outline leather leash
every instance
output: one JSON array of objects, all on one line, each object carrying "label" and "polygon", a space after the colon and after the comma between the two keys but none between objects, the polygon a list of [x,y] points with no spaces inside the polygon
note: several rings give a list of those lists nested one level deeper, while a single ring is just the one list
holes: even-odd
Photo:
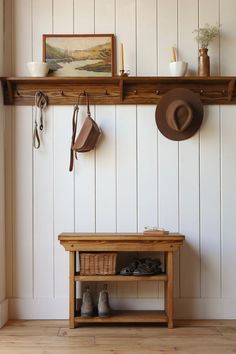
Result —
[{"label": "leather leash", "polygon": [[72,137],[71,141],[70,156],[70,161],[69,170],[70,172],[73,170],[74,162],[74,157],[75,151],[74,153],[73,147],[75,142],[77,127],[78,117],[79,109],[79,105],[80,97],[84,95],[82,94],[83,93],[79,94],[77,102],[75,106],[74,107],[72,121]]},{"label": "leather leash", "polygon": [[33,136],[33,145],[35,149],[39,149],[40,145],[40,138],[38,130],[37,113],[38,108],[40,111],[40,123],[39,128],[42,132],[44,127],[43,124],[43,112],[45,109],[48,103],[48,99],[47,95],[40,91],[37,91],[35,94],[35,124]]}]

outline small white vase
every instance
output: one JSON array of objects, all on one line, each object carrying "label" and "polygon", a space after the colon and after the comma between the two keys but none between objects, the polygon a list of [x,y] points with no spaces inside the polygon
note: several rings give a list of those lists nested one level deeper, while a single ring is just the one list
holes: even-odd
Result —
[{"label": "small white vase", "polygon": [[181,61],[177,61],[175,62],[171,62],[169,66],[170,70],[170,75],[173,76],[184,76],[186,74],[188,66],[188,63]]},{"label": "small white vase", "polygon": [[34,77],[43,77],[47,76],[49,69],[49,65],[47,63],[43,62],[28,62],[27,65],[30,75]]}]

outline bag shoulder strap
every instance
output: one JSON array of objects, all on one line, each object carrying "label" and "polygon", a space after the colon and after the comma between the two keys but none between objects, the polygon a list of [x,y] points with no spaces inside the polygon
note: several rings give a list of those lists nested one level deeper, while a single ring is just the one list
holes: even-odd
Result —
[{"label": "bag shoulder strap", "polygon": [[73,115],[72,120],[72,135],[70,151],[70,162],[69,169],[70,173],[73,169],[74,163],[74,153],[76,157],[76,152],[74,152],[73,147],[75,142],[77,127],[78,116],[79,110],[79,105],[81,96],[84,96],[83,92],[78,95],[77,103],[74,107]]},{"label": "bag shoulder strap", "polygon": [[86,93],[86,97],[87,109],[87,114],[90,119],[91,117],[90,106],[89,101],[89,97],[88,93]]},{"label": "bag shoulder strap", "polygon": [[72,150],[74,144],[76,135],[77,127],[78,116],[79,108],[78,104],[77,103],[74,107],[73,115],[72,120],[72,135],[70,151],[70,160],[69,171],[71,171],[73,170],[74,162],[74,153],[73,148]]}]

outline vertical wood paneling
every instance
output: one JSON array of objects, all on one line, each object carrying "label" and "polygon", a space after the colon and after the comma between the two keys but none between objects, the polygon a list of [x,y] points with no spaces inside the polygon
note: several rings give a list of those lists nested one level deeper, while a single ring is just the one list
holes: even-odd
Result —
[{"label": "vertical wood paneling", "polygon": [[117,232],[133,232],[137,229],[136,191],[137,193],[136,172],[136,110],[134,106],[119,107],[117,109]]},{"label": "vertical wood paneling", "polygon": [[236,39],[235,24],[235,20],[234,15],[236,8],[236,4],[234,0],[225,0],[220,2],[220,22],[222,26],[221,29],[222,34],[220,40],[220,67],[221,65],[220,71],[221,75],[234,75],[236,71],[236,63],[234,59],[236,52],[236,48],[233,44]]},{"label": "vertical wood paneling", "polygon": [[[157,129],[155,121],[155,106],[137,106],[137,150],[138,164],[137,168],[138,178],[138,230],[142,231],[146,225],[155,226],[158,224],[157,215]],[[137,0],[137,56],[138,60],[137,71],[137,75],[155,75],[156,73],[157,54],[156,47],[156,1],[150,1],[148,7],[145,0]],[[144,51],[143,48],[148,37],[150,47],[150,51]],[[149,26],[145,25],[149,22]]]},{"label": "vertical wood paneling", "polygon": [[[178,212],[178,143],[171,141],[167,139],[158,131],[158,226],[167,230],[174,232],[178,231],[179,227]],[[179,276],[178,275],[178,258],[175,254],[175,270],[176,268],[175,277]],[[175,296],[178,296],[179,291],[178,288],[178,279],[176,279],[175,284]],[[162,291],[159,292],[163,295],[163,283],[159,286],[162,287]]]},{"label": "vertical wood paneling", "polygon": [[[198,46],[197,42],[193,39],[194,37],[193,33],[192,33],[194,29],[198,28],[198,0],[179,0],[178,3],[178,49],[179,59],[188,62],[188,74],[192,75],[196,75],[197,69]],[[188,11],[185,9],[188,8]]]},{"label": "vertical wood paneling", "polygon": [[[178,231],[178,150],[178,143],[168,140],[158,131],[158,215],[159,227],[174,231]],[[158,55],[157,59],[158,65],[158,75],[169,75],[170,49],[173,45],[177,45],[177,1],[167,1],[159,0],[158,3],[157,19],[158,33]],[[160,287],[160,295],[163,295],[163,283]],[[177,282],[175,282],[175,293],[178,294]],[[175,258],[175,264],[178,264]],[[178,272],[175,273],[177,276]]]},{"label": "vertical wood paneling", "polygon": [[[65,230],[73,232],[75,220],[74,219],[74,173],[69,171],[70,148],[72,129],[72,122],[73,107],[67,106],[55,106],[54,109],[54,170],[54,253],[55,257],[54,262],[54,296],[57,298],[68,296],[68,255],[58,242],[57,235]],[[54,0],[53,5],[53,33],[73,33],[73,0],[67,1],[67,7],[64,6],[64,0]]]},{"label": "vertical wood paneling", "polygon": [[13,212],[13,204],[12,200],[13,196],[12,185],[13,187],[13,183],[12,152],[12,143],[13,119],[12,108],[7,107],[5,110],[5,116],[7,117],[5,120],[5,136],[7,139],[5,146],[5,224],[6,246],[6,276],[7,296],[11,297],[13,293]]},{"label": "vertical wood paneling", "polygon": [[[115,0],[95,0],[95,33],[115,33]],[[107,14],[106,19],[104,22],[104,14]]]},{"label": "vertical wood paneling", "polygon": [[66,34],[72,34],[73,32],[73,26],[74,22],[73,19],[74,11],[73,13],[74,8],[73,6],[74,0],[66,0],[66,7],[65,4],[65,0],[53,0],[53,33]]},{"label": "vertical wood paneling", "polygon": [[[6,257],[5,252],[5,207],[4,202],[5,198],[4,193],[5,188],[4,171],[4,120],[5,122],[4,115],[4,110],[2,92],[0,94],[0,199],[0,258],[0,303],[5,299],[6,295],[6,276],[5,261]],[[0,3],[0,51],[3,52],[4,48],[4,32],[3,23],[4,15],[3,0],[1,0]],[[0,59],[0,75],[3,76],[4,74],[4,55]]]},{"label": "vertical wood paneling", "polygon": [[[133,232],[137,230],[137,211],[136,206],[137,200],[136,161],[136,110],[134,106],[127,106],[125,107],[117,106],[117,125],[116,129],[117,133],[117,232]],[[127,283],[128,284],[120,283],[117,284],[117,297],[135,297],[137,294],[137,282]]]},{"label": "vertical wood paneling", "polygon": [[9,0],[4,2],[4,14],[5,18],[4,25],[4,34],[5,38],[4,45],[4,75],[9,76],[12,74],[12,65],[13,59],[12,50],[13,24],[13,4],[12,6],[13,0]]},{"label": "vertical wood paneling", "polygon": [[31,0],[13,0],[13,10],[12,14],[13,34],[12,32],[13,40],[12,50],[13,66],[13,75],[17,76],[28,76],[28,71],[26,65],[27,62],[32,60],[32,18]]},{"label": "vertical wood paneling", "polygon": [[[34,275],[34,297],[53,297],[53,206],[53,131],[53,107],[48,107],[44,117],[44,131],[40,134],[41,142],[40,149],[34,151],[34,187]],[[33,45],[33,60],[37,61],[42,59],[42,34],[52,32],[52,1],[40,0],[33,0],[32,7]],[[39,14],[43,16],[44,20],[43,22]],[[37,111],[38,117],[39,120],[39,111]],[[44,275],[42,278],[42,269]],[[43,254],[43,263],[42,261]],[[35,107],[34,112],[35,115]]]},{"label": "vertical wood paneling", "polygon": [[[137,200],[136,161],[136,108],[133,106],[122,107],[117,105],[117,124],[116,128],[117,136],[117,232],[128,231],[135,231],[137,227],[137,215],[136,204]],[[136,73],[136,53],[135,24],[135,0],[128,1],[122,0],[116,3],[116,32],[118,40],[117,42],[118,54],[121,41],[124,45],[125,70],[130,70],[133,75]],[[137,283],[122,284],[120,282],[117,286],[117,297],[135,297],[137,293]]]},{"label": "vertical wood paneling", "polygon": [[[179,186],[180,190],[179,193],[180,227],[181,232],[187,235],[187,241],[181,250],[180,270],[181,274],[180,285],[181,297],[200,297],[200,268],[199,245],[199,133],[196,133],[191,139],[181,142],[180,147],[179,170]],[[188,267],[190,263],[192,267]]]},{"label": "vertical wood paneling", "polygon": [[[53,110],[51,108],[46,111],[45,118],[45,126],[43,134],[41,136],[41,146],[39,150],[34,150],[34,187],[33,185],[34,191],[34,297],[51,297],[53,294],[53,215],[53,144]],[[43,271],[44,276],[41,275]],[[42,254],[43,256],[43,263],[42,260]]]},{"label": "vertical wood paneling", "polygon": [[[96,228],[97,232],[110,231],[116,232],[116,112],[115,107],[97,106],[96,109],[96,119],[98,124],[102,130],[102,134],[99,145],[96,150]],[[115,0],[95,0],[95,33],[113,33],[115,29]],[[107,16],[107,21],[104,21],[104,12],[110,16]]]},{"label": "vertical wood paneling", "polygon": [[171,60],[171,46],[177,46],[177,0],[158,0],[158,18],[157,22],[158,32],[158,75],[161,76],[169,75],[169,63]]},{"label": "vertical wood paneling", "polygon": [[[201,257],[201,297],[220,297],[221,273],[220,267],[221,263],[220,240],[220,152],[220,126],[219,107],[215,106],[210,106],[205,108],[205,116],[202,128],[200,132],[200,217],[200,235]],[[214,24],[219,23],[219,0],[212,0],[206,1],[200,0],[199,5],[199,27],[204,26],[205,23]],[[211,75],[219,75],[219,37],[209,45],[209,52],[211,64]]]},{"label": "vertical wood paneling", "polygon": [[135,0],[130,0],[128,1],[124,0],[116,1],[116,24],[117,46],[117,69],[119,72],[120,66],[120,43],[123,43],[124,47],[124,62],[125,70],[130,70],[132,76],[136,74],[136,16],[135,18],[136,12],[136,6]]},{"label": "vertical wood paneling", "polygon": [[[157,128],[155,122],[155,107],[151,106],[138,106],[137,111],[138,135],[138,144],[137,148],[138,160],[138,167],[137,171],[138,175],[138,199],[137,203],[138,211],[138,231],[143,232],[145,226],[158,226],[157,195]],[[138,297],[156,297],[158,293],[158,282],[138,282]],[[151,256],[146,253],[146,257]]]},{"label": "vertical wood paneling", "polygon": [[[136,106],[117,106],[117,191],[117,231],[135,231],[137,227],[137,220],[136,201],[137,197],[136,168]],[[135,25],[135,0],[128,1],[122,0],[117,2],[116,3],[116,34],[120,41],[124,43],[125,53],[125,69],[130,69],[134,75],[136,72],[136,48]]]},{"label": "vertical wood paneling", "polygon": [[[0,24],[1,22],[0,29],[0,48],[3,54],[4,48],[4,15],[4,7],[3,0],[0,0]],[[1,55],[0,60],[0,74],[3,75],[4,75],[4,55]],[[1,108],[3,107],[2,102],[2,96],[1,99]]]},{"label": "vertical wood paneling", "polygon": [[[13,251],[13,286],[12,293],[13,297],[33,297],[33,242],[32,237],[33,223],[32,214],[33,206],[32,201],[33,197],[32,172],[32,107],[15,107],[13,111],[14,116],[12,157],[14,155],[13,164]],[[31,0],[14,0],[13,3],[13,62],[13,73],[16,75],[27,75],[26,62],[32,60],[32,33]]]},{"label": "vertical wood paneling", "polygon": [[[12,106],[5,107],[5,143],[5,209],[5,224],[6,246],[6,277],[7,297],[12,296],[13,286],[13,281],[12,277],[13,269],[13,259],[12,255],[13,245],[13,237],[12,200],[12,180],[13,176],[12,169],[12,108]],[[5,23],[5,31],[4,54],[4,74],[8,76],[12,74],[12,29],[12,0],[4,2],[5,10],[5,19],[9,19]]]},{"label": "vertical wood paneling", "polygon": [[74,174],[69,171],[69,166],[71,131],[71,125],[72,107],[56,106],[54,109],[54,117],[56,117],[56,124],[54,124],[54,236],[54,242],[55,262],[54,264],[55,297],[66,297],[68,294],[68,255],[58,242],[57,235],[66,230],[73,233],[74,229]]},{"label": "vertical wood paneling", "polygon": [[[75,164],[75,231],[95,231],[95,194],[96,196],[95,187],[95,151],[90,151],[92,152],[78,154],[78,160]],[[80,0],[76,0],[74,4],[74,23],[75,33],[94,33],[94,0],[85,2]],[[78,129],[79,130],[86,116],[86,109],[84,106],[80,111]],[[94,107],[91,107],[92,116],[94,117]]]},{"label": "vertical wood paneling", "polygon": [[[159,226],[163,228],[175,231],[178,229],[178,143],[171,141],[166,138],[158,131],[159,140],[158,138],[158,162],[159,200]],[[174,1],[164,1],[160,0],[158,3],[158,41],[159,45],[158,56],[158,75],[168,75],[167,68],[169,61],[169,49],[173,44],[177,42],[177,3]],[[165,32],[166,36],[161,35]],[[167,53],[167,48],[168,50],[168,56]]]},{"label": "vertical wood paneling", "polygon": [[90,34],[94,33],[94,0],[85,0],[87,1],[81,0],[74,0],[74,27],[75,33],[84,34]]},{"label": "vertical wood paneling", "polygon": [[[190,248],[187,242],[181,251],[180,260],[181,273],[180,284],[181,297],[198,297],[200,293],[200,261],[199,238],[199,133],[185,141],[179,143],[179,205],[180,227],[180,231],[188,236],[189,243],[192,243]],[[187,4],[186,0],[180,0],[178,10],[178,43],[179,53],[184,54],[184,60],[189,61],[190,65],[190,70],[194,68],[195,61],[198,45],[193,39],[192,32],[194,28],[197,28],[198,22],[198,2],[195,0],[188,1],[189,10],[186,13],[186,8]],[[191,258],[191,268],[187,267]]]},{"label": "vertical wood paneling", "polygon": [[41,61],[42,59],[42,34],[47,33],[51,33],[52,31],[52,0],[32,0],[32,13],[33,35],[32,47],[33,51],[33,60],[36,61]]},{"label": "vertical wood paneling", "polygon": [[[235,185],[236,167],[235,160],[235,111],[235,106],[230,107],[222,106],[221,109],[221,120],[222,138],[221,167],[222,167],[221,174],[222,179],[221,183],[222,223],[221,227],[222,233],[222,243],[221,247],[222,261],[222,297],[235,297],[236,291],[236,283],[231,281],[232,269],[235,269],[236,263],[236,259],[234,251],[236,248],[236,242],[235,231],[236,226],[235,211],[236,190]],[[220,1],[220,21],[222,25],[222,36],[220,42],[221,47],[220,50],[221,75],[231,75],[235,74],[236,64],[234,57],[236,54],[236,47],[232,44],[236,41],[235,22],[234,14],[236,10],[236,3],[232,0]]]},{"label": "vertical wood paneling", "polygon": [[229,275],[232,274],[232,270],[236,268],[236,256],[235,258],[236,240],[235,234],[236,224],[235,212],[236,206],[236,187],[235,183],[236,175],[235,153],[236,149],[235,130],[236,128],[235,123],[235,117],[236,111],[235,107],[230,107],[224,106],[222,109],[222,178],[221,186],[222,198],[222,251],[221,249],[222,257],[222,297],[235,297],[236,291],[236,284]]},{"label": "vertical wood paneling", "polygon": [[[155,76],[157,73],[157,32],[156,28],[157,22],[157,11],[156,0],[149,0],[147,5],[147,1],[143,0],[137,0],[137,63],[137,76]],[[148,40],[148,50],[143,50],[146,46]]]},{"label": "vertical wood paneling", "polygon": [[13,203],[14,207],[13,212],[13,218],[14,222],[13,227],[13,232],[14,236],[13,243],[13,297],[25,298],[26,297],[33,297],[33,254],[32,231],[33,227],[32,220],[32,212],[33,208],[32,201],[33,196],[32,181],[32,119],[32,107],[15,107],[14,112],[13,143],[13,154],[14,158],[13,163]]},{"label": "vertical wood paneling", "polygon": [[221,262],[220,245],[220,136],[219,111],[219,107],[212,106],[210,107],[205,107],[204,120],[200,135],[200,211],[201,217],[200,221],[201,245],[201,297],[220,297],[220,266]]},{"label": "vertical wood paneling", "polygon": [[138,231],[142,232],[145,226],[157,226],[158,222],[157,218],[158,214],[157,207],[157,129],[154,117],[155,117],[155,107],[151,106],[138,106],[137,114],[138,130],[138,148],[137,152],[138,156]]},{"label": "vertical wood paneling", "polygon": [[98,125],[102,128],[102,136],[99,144],[96,150],[96,232],[116,232],[116,167],[115,144],[116,140],[115,133],[115,111],[114,107],[96,106],[96,117]]},{"label": "vertical wood paneling", "polygon": [[[155,106],[137,106],[137,188],[138,198],[137,202],[138,216],[138,231],[142,232],[145,226],[158,226],[157,216],[158,214],[157,207],[157,128],[155,122]],[[156,10],[156,0],[149,1],[149,7],[145,0],[137,0],[137,76],[147,75],[151,75],[155,76],[157,72],[157,51]],[[157,297],[158,293],[158,282],[138,282],[138,297],[145,298]],[[148,37],[150,51],[143,50]],[[154,256],[146,254],[144,256]]]},{"label": "vertical wood paneling", "polygon": [[[96,232],[116,232],[116,111],[115,107],[97,106],[96,109],[96,120],[102,131],[102,136],[99,144],[96,150]],[[115,33],[115,0],[95,0],[95,33]],[[117,283],[109,283],[108,286],[109,295],[115,298],[117,291]],[[99,283],[97,285],[97,295],[104,285]],[[107,15],[106,21],[104,21],[104,13],[108,14]]]},{"label": "vertical wood paneling", "polygon": [[[219,9],[219,4],[220,0],[210,0],[206,1],[202,0],[199,0],[199,27],[203,27],[207,22],[211,25],[219,24],[219,16],[220,18]],[[210,57],[210,72],[212,76],[216,76],[219,75],[219,36],[212,41],[209,46],[209,51],[208,53]],[[222,29],[224,33],[224,28],[222,28]]]}]

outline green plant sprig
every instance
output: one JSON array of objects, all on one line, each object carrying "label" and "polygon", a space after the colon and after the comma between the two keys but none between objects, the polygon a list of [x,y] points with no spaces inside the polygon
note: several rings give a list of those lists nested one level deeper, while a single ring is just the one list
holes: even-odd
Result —
[{"label": "green plant sprig", "polygon": [[204,27],[197,29],[194,30],[193,33],[197,34],[195,38],[195,39],[199,44],[200,48],[208,48],[209,45],[212,40],[219,35],[219,31],[220,25],[219,26],[218,24],[210,26],[207,22]]}]

